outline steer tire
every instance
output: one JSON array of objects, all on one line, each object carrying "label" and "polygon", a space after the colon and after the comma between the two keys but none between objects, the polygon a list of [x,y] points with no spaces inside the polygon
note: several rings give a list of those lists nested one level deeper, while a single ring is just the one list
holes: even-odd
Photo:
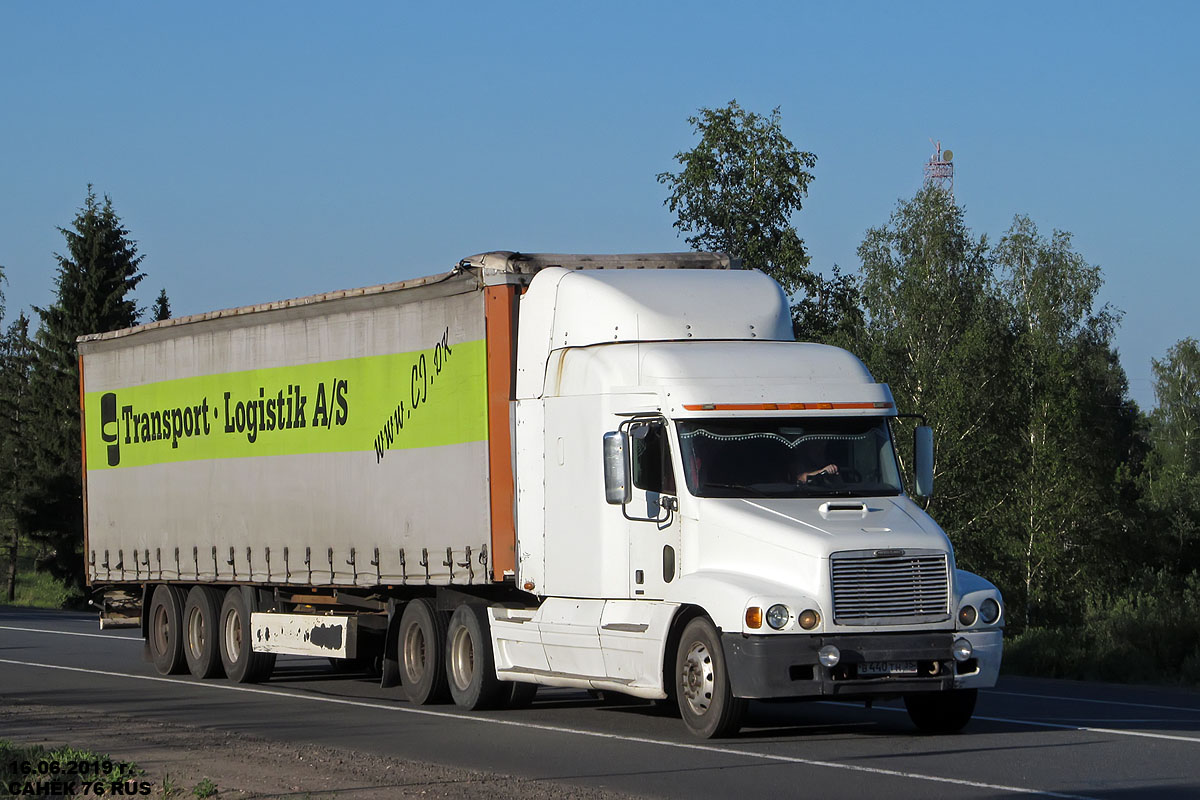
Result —
[{"label": "steer tire", "polygon": [[972,718],[977,699],[977,689],[947,691],[912,694],[904,696],[905,705],[911,720],[922,733],[933,734],[950,734],[959,732]]},{"label": "steer tire", "polygon": [[473,710],[494,708],[499,705],[507,688],[497,677],[489,630],[486,607],[472,604],[462,604],[453,612],[448,625],[445,660],[448,687],[456,705],[464,709]]},{"label": "steer tire", "polygon": [[186,673],[188,669],[183,650],[182,623],[185,597],[182,591],[176,587],[164,584],[157,585],[152,593],[148,616],[147,643],[151,659],[159,675],[172,675]]},{"label": "steer tire", "polygon": [[538,684],[519,682],[503,682],[498,708],[518,710],[530,707],[534,701],[538,688]]},{"label": "steer tire", "polygon": [[705,739],[731,736],[739,730],[747,708],[747,701],[733,696],[719,635],[713,623],[705,617],[697,617],[686,624],[680,637],[675,660],[675,694],[682,719],[691,733]]},{"label": "steer tire", "polygon": [[407,603],[404,609],[397,638],[398,658],[403,692],[411,703],[425,705],[445,702],[448,696],[445,665],[446,641],[449,613],[437,610],[434,600],[427,598],[418,598]]},{"label": "steer tire", "polygon": [[228,678],[235,683],[256,683],[268,678],[274,667],[274,654],[253,652],[250,619],[250,611],[245,592],[235,585],[227,590],[220,611],[218,629],[221,663]]},{"label": "steer tire", "polygon": [[193,676],[203,679],[220,677],[223,670],[219,642],[218,622],[222,597],[218,589],[207,586],[194,586],[188,593],[184,606],[182,630],[183,648],[188,668]]}]

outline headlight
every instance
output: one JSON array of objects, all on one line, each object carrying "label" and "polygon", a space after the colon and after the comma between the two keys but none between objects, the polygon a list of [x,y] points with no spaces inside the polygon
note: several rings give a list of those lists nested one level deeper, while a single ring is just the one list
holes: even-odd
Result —
[{"label": "headlight", "polygon": [[983,621],[987,624],[991,624],[997,621],[1000,615],[1001,611],[999,603],[995,599],[989,598],[980,603],[980,615]]},{"label": "headlight", "polygon": [[959,662],[964,662],[971,658],[973,654],[973,648],[970,642],[964,638],[959,638],[953,643],[952,653],[955,660]]},{"label": "headlight", "polygon": [[834,668],[840,661],[840,651],[836,646],[830,645],[826,645],[819,650],[818,655],[818,659],[820,663],[828,668]]},{"label": "headlight", "polygon": [[773,629],[780,630],[786,626],[791,616],[789,609],[785,605],[779,604],[775,604],[768,609],[766,615],[766,619],[769,626]]},{"label": "headlight", "polygon": [[798,619],[798,623],[801,628],[805,630],[811,630],[817,627],[820,621],[819,613],[815,610],[811,609],[807,609],[799,614]]},{"label": "headlight", "polygon": [[958,619],[960,624],[965,627],[969,627],[974,624],[977,618],[977,613],[975,608],[969,605],[965,605],[960,608],[958,615]]}]

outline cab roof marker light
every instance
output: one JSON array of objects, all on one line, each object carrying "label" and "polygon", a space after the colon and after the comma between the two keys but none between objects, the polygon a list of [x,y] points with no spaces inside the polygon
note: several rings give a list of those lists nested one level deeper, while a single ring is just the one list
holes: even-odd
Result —
[{"label": "cab roof marker light", "polygon": [[726,411],[785,410],[851,410],[890,409],[894,407],[893,402],[879,401],[871,402],[816,402],[794,403],[760,403],[756,404],[724,403],[684,404],[684,409],[690,411]]}]

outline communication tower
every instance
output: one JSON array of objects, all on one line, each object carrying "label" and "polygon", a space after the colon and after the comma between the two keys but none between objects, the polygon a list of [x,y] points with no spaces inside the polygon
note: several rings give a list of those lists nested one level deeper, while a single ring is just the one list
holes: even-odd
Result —
[{"label": "communication tower", "polygon": [[939,188],[946,192],[952,197],[954,193],[954,176],[953,153],[950,149],[942,150],[940,141],[934,143],[931,138],[931,144],[935,144],[935,152],[924,166],[925,183]]}]

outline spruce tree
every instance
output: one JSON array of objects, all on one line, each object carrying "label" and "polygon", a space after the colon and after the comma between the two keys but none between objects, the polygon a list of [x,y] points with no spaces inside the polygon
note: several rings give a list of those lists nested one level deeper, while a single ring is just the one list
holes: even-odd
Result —
[{"label": "spruce tree", "polygon": [[36,478],[27,501],[26,524],[46,550],[38,565],[72,587],[82,588],[84,576],[81,439],[79,405],[79,372],[76,340],[80,335],[118,330],[137,324],[140,313],[131,295],[143,277],[138,268],[142,259],[107,196],[100,202],[90,184],[87,195],[70,228],[59,228],[66,241],[66,252],[55,256],[58,263],[55,302],[47,308],[35,308],[42,321],[35,344],[36,358],[29,385],[35,413],[30,430],[36,458]]},{"label": "spruce tree", "polygon": [[162,288],[154,303],[153,316],[153,321],[161,321],[170,319],[172,314],[169,299],[165,290]]}]

